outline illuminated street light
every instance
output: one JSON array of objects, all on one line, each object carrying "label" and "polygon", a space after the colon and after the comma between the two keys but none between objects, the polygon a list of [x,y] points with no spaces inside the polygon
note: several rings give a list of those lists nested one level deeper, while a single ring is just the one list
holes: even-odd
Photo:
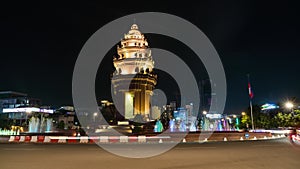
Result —
[{"label": "illuminated street light", "polygon": [[242,115],[245,116],[247,114],[244,112],[242,112]]},{"label": "illuminated street light", "polygon": [[207,112],[208,111],[206,111],[201,112],[203,113],[202,120],[202,126],[205,131],[206,129],[205,125],[206,127],[206,121],[205,123]]},{"label": "illuminated street light", "polygon": [[96,116],[98,115],[96,111],[93,115],[94,119],[93,117],[94,123],[96,120]]},{"label": "illuminated street light", "polygon": [[288,101],[285,105],[286,108],[291,109],[294,107],[293,103],[289,102]]},{"label": "illuminated street light", "polygon": [[294,106],[292,102],[287,102],[285,105],[286,108],[290,109],[292,116],[294,116],[294,112],[293,108]]}]

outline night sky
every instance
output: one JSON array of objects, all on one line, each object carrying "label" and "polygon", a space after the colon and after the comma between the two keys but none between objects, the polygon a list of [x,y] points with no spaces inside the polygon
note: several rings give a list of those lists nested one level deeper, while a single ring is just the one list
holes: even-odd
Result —
[{"label": "night sky", "polygon": [[[116,1],[106,6],[102,1],[94,2],[75,2],[27,3],[1,4],[0,47],[1,51],[0,72],[1,70],[0,91],[11,90],[27,93],[32,97],[41,99],[44,105],[60,106],[65,105],[72,105],[72,79],[73,69],[80,50],[91,35],[107,23],[125,15],[140,12],[164,12],[179,16],[194,24],[205,33],[215,47],[223,63],[227,80],[227,100],[225,113],[237,113],[243,111],[248,105],[249,98],[247,91],[247,73],[250,73],[251,82],[254,95],[254,104],[259,104],[267,102],[277,102],[284,101],[290,97],[300,97],[299,59],[300,55],[299,49],[300,39],[299,4],[282,1],[277,2],[271,1],[267,2],[213,1],[187,2],[178,3],[173,1],[162,2],[144,1],[124,1],[124,4]],[[190,61],[186,54],[177,48],[184,46],[171,39],[149,35],[148,39],[150,47],[161,47],[172,51],[180,56],[184,60],[191,63],[190,67],[198,67]],[[97,96],[102,99],[108,97],[103,90],[103,85],[108,84],[105,80],[109,73],[97,78]],[[105,58],[108,63],[102,63],[98,73],[102,71],[106,72],[112,69],[112,55],[116,52],[114,47]],[[193,72],[198,76],[204,77],[206,72]],[[129,30],[132,23],[128,23]]]}]

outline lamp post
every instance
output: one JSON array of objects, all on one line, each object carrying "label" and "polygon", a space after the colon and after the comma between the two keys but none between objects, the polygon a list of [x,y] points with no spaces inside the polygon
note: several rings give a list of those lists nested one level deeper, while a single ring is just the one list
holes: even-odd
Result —
[{"label": "lamp post", "polygon": [[207,112],[208,111],[204,111],[202,112],[203,116],[203,120],[202,118],[203,122],[202,124],[203,124],[204,131],[205,129],[206,131],[205,122],[206,117],[205,119]]},{"label": "lamp post", "polygon": [[294,114],[293,110],[294,104],[292,102],[289,101],[285,103],[285,107],[291,111],[292,117]]},{"label": "lamp post", "polygon": [[93,115],[93,120],[95,123],[96,119],[97,114],[98,115],[96,111]]}]

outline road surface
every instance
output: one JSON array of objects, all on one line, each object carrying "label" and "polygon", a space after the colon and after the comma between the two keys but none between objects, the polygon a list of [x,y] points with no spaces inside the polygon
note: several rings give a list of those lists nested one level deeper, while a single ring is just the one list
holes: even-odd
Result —
[{"label": "road surface", "polygon": [[248,141],[224,142],[192,143],[180,144],[169,151],[157,156],[148,158],[128,158],[117,156],[106,151],[93,144],[42,144],[0,144],[0,168],[3,169],[118,169],[116,168],[125,169],[255,169],[300,169],[300,150],[292,146],[286,138],[273,140],[263,141]]}]

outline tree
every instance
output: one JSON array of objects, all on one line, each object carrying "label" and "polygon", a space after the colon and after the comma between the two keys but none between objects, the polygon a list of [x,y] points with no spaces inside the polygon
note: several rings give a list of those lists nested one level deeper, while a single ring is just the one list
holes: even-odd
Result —
[{"label": "tree", "polygon": [[276,122],[277,123],[279,127],[289,127],[293,126],[293,119],[292,114],[289,113],[289,114],[284,113],[280,112],[275,116]]},{"label": "tree", "polygon": [[62,120],[58,123],[57,127],[58,129],[62,129],[62,131],[65,127],[65,124],[63,120]]},{"label": "tree", "polygon": [[293,121],[294,125],[292,125],[298,128],[300,127],[300,110],[294,110]]},{"label": "tree", "polygon": [[241,126],[241,128],[248,129],[249,128],[249,124],[251,124],[251,120],[249,115],[245,114],[246,115],[242,115],[241,122],[240,128]]}]

